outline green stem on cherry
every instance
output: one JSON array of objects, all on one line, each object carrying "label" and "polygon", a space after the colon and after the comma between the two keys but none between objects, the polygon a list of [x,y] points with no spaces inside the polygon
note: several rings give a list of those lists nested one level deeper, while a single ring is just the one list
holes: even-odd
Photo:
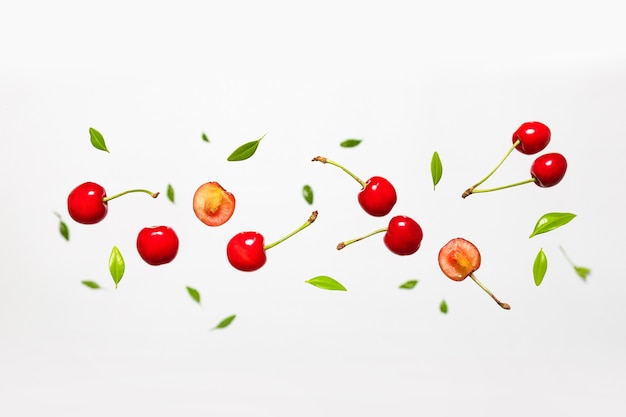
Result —
[{"label": "green stem on cherry", "polygon": [[481,180],[469,188],[462,194],[462,198],[465,198],[475,192],[480,192],[474,189],[479,186],[492,176],[495,172],[503,163],[513,151],[522,141],[518,138],[513,144],[511,148],[509,149],[505,155],[491,172]]},{"label": "green stem on cherry", "polygon": [[114,199],[130,193],[141,192],[149,194],[152,198],[157,198],[160,193],[158,192],[154,193],[148,190],[144,189],[131,189],[133,190],[128,190],[114,195],[112,196],[108,196],[103,198],[103,202],[107,202]]},{"label": "green stem on cherry", "polygon": [[504,309],[509,310],[511,308],[509,304],[502,302],[498,299],[495,296],[489,289],[476,278],[473,272],[469,275],[472,280],[482,288],[498,305]]},{"label": "green stem on cherry", "polygon": [[358,238],[341,242],[337,245],[337,250],[340,250],[353,243],[360,241],[373,235],[387,231],[388,230],[385,226],[385,228],[382,228],[375,230],[372,232]]},{"label": "green stem on cherry", "polygon": [[348,174],[353,178],[364,188],[367,186],[366,182],[361,179],[343,166],[334,161],[330,160],[325,157],[320,156],[317,156],[311,160],[313,161],[317,161],[321,162],[325,164],[327,163],[335,166],[341,169]]},{"label": "green stem on cherry", "polygon": [[473,193],[482,193],[495,191],[513,187],[529,183],[535,182],[536,180],[534,177],[529,179],[518,182],[511,184],[488,189],[475,189],[474,188]]},{"label": "green stem on cherry", "polygon": [[270,244],[265,245],[263,248],[265,250],[271,249],[273,247],[281,243],[294,235],[307,227],[313,223],[316,219],[318,215],[318,211],[313,211],[312,213],[305,223],[301,226],[292,232],[280,239]]}]

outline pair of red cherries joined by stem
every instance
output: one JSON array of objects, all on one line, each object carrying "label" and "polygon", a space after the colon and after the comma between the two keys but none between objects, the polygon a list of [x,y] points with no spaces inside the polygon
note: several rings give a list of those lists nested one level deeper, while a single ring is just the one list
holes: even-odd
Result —
[{"label": "pair of red cherries joined by stem", "polygon": [[512,135],[512,145],[508,151],[502,159],[490,173],[481,180],[466,190],[462,195],[462,199],[474,193],[489,192],[509,188],[529,183],[533,183],[542,188],[546,188],[554,186],[562,180],[567,170],[567,162],[564,156],[559,153],[547,153],[536,158],[531,167],[530,172],[531,178],[522,181],[499,187],[487,189],[476,189],[488,179],[491,177],[513,151],[515,149],[524,154],[529,155],[537,154],[546,148],[550,142],[551,138],[551,131],[545,124],[535,121],[523,123]]},{"label": "pair of red cherries joined by stem", "polygon": [[[79,223],[89,225],[101,222],[108,213],[108,202],[124,195],[137,192],[148,194],[155,199],[160,194],[143,189],[133,189],[108,197],[103,186],[93,182],[85,182],[72,190],[68,195],[67,204],[69,214],[72,219]],[[156,266],[171,262],[177,256],[179,245],[178,236],[172,228],[167,226],[154,226],[143,228],[137,235],[136,246],[139,254],[146,263]]]}]

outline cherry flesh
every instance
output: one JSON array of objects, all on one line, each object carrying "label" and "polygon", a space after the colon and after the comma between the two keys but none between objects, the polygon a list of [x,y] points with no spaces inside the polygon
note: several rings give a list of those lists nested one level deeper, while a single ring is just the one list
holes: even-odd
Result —
[{"label": "cherry flesh", "polygon": [[227,244],[226,252],[229,263],[235,268],[241,271],[250,272],[257,270],[264,266],[267,260],[266,251],[286,240],[310,225],[315,221],[318,215],[318,211],[313,211],[305,223],[295,230],[282,238],[270,244],[265,244],[263,235],[254,231],[241,232],[232,237]]},{"label": "cherry flesh", "polygon": [[481,256],[479,251],[475,245],[469,241],[459,237],[451,240],[442,247],[438,255],[438,261],[440,268],[445,276],[455,281],[462,281],[469,276],[474,282],[478,285],[503,309],[510,310],[510,305],[502,302],[494,296],[492,292],[477,279],[474,273],[481,265]]},{"label": "cherry flesh", "polygon": [[369,237],[375,234],[385,232],[383,240],[387,248],[392,252],[398,255],[404,256],[413,254],[420,248],[423,237],[423,231],[416,221],[409,217],[400,215],[392,218],[387,227],[378,229],[372,232],[358,238],[341,242],[337,246],[337,250],[340,250],[351,244]]},{"label": "cherry flesh", "polygon": [[520,152],[524,154],[535,154],[546,148],[550,141],[551,137],[551,131],[545,124],[535,121],[523,123],[512,135],[512,143],[516,144],[519,140],[519,144],[515,148]]},{"label": "cherry flesh", "polygon": [[193,198],[193,209],[196,216],[201,222],[209,226],[220,226],[229,220],[232,216],[234,212],[236,204],[235,198],[233,194],[227,191],[217,182],[208,182],[201,185],[196,191]]},{"label": "cherry flesh", "polygon": [[550,153],[539,156],[532,165],[530,173],[535,180],[536,185],[543,188],[551,187],[559,183],[563,178],[567,169],[567,162],[564,156],[559,153]]},{"label": "cherry flesh", "polygon": [[154,226],[144,228],[140,231],[137,238],[136,245],[139,254],[144,261],[149,264],[155,266],[169,263],[174,260],[178,252],[179,246],[179,240],[175,232],[171,227],[165,226]]},{"label": "cherry flesh", "polygon": [[106,190],[101,186],[93,182],[85,182],[72,190],[68,197],[67,204],[70,217],[77,222],[83,224],[95,224],[103,220],[106,216],[108,212],[108,204],[104,200],[106,197]]},{"label": "cherry flesh", "polygon": [[362,188],[358,195],[358,202],[366,213],[376,217],[382,217],[390,213],[397,201],[397,194],[395,189],[391,183],[386,179],[379,176],[375,176],[371,178],[366,182],[362,180],[343,166],[334,161],[321,156],[317,156],[311,161],[318,161],[327,164],[333,165],[341,169],[348,174],[360,184]]}]

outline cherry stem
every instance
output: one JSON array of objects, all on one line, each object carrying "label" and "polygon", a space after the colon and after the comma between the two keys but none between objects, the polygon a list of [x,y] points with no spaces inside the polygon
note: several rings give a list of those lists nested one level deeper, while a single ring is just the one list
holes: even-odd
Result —
[{"label": "cherry stem", "polygon": [[490,296],[498,305],[504,309],[509,310],[511,308],[509,304],[501,302],[501,301],[497,299],[491,291],[475,277],[474,273],[470,273],[470,275],[469,275],[475,283],[479,285],[486,293],[490,295]]},{"label": "cherry stem", "polygon": [[505,155],[491,172],[481,180],[469,188],[462,194],[462,198],[465,198],[473,193],[480,192],[474,189],[479,186],[492,176],[495,172],[503,163],[517,146],[521,143],[521,139],[517,139],[510,148]]},{"label": "cherry stem", "polygon": [[318,215],[318,211],[313,211],[312,213],[305,223],[301,226],[292,232],[280,239],[270,244],[265,245],[263,249],[266,250],[270,249],[275,246],[281,243],[294,235],[307,227],[313,223],[316,219]]},{"label": "cherry stem", "polygon": [[358,238],[341,242],[337,245],[337,250],[340,250],[351,244],[362,240],[378,233],[384,232],[387,231],[387,228],[382,228],[374,231]]},{"label": "cherry stem", "polygon": [[112,196],[108,196],[103,198],[102,202],[107,202],[114,199],[130,193],[141,192],[149,194],[152,198],[157,198],[160,193],[158,192],[154,193],[148,190],[144,189],[131,189],[133,190],[128,190]]},{"label": "cherry stem", "polygon": [[536,180],[534,177],[533,178],[507,185],[488,189],[475,189],[474,188],[473,193],[482,193],[495,191],[513,187],[529,183],[535,182]]},{"label": "cherry stem", "polygon": [[321,156],[316,156],[316,157],[311,160],[313,161],[317,161],[321,162],[325,164],[327,163],[335,166],[341,169],[348,174],[358,182],[362,187],[363,188],[365,188],[367,184],[361,179],[353,173],[341,165],[334,161],[333,161]]}]

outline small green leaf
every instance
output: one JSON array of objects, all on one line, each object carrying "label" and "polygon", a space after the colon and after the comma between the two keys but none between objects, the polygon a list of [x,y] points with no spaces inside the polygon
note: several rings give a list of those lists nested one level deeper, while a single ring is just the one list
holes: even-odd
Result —
[{"label": "small green leaf", "polygon": [[403,289],[412,289],[417,285],[418,281],[416,280],[411,280],[407,281],[398,287],[400,288]]},{"label": "small green leaf", "polygon": [[200,304],[200,293],[195,289],[191,287],[187,286],[186,288],[188,293],[193,300],[197,303]]},{"label": "small green leaf", "polygon": [[210,141],[207,135],[205,134],[207,133],[202,133],[202,140],[205,142],[209,143]]},{"label": "small green leaf", "polygon": [[67,241],[69,241],[69,229],[66,223],[64,222],[59,214],[55,212],[54,214],[58,217],[59,221],[59,231],[63,238]]},{"label": "small green leaf", "polygon": [[357,139],[351,138],[352,139],[347,139],[341,142],[340,145],[341,147],[348,148],[355,147],[359,145],[362,141],[361,139]]},{"label": "small green leaf", "polygon": [[167,193],[167,197],[173,204],[175,201],[175,194],[173,186],[170,184],[167,185],[167,190],[166,195]]},{"label": "small green leaf", "polygon": [[448,313],[448,306],[445,300],[442,300],[439,307],[441,313],[446,314]]},{"label": "small green leaf", "polygon": [[214,327],[214,329],[222,329],[228,327],[233,321],[236,317],[236,315],[232,315],[230,316],[225,318],[218,323],[217,326]]},{"label": "small green leaf", "polygon": [[302,189],[302,193],[303,197],[308,204],[313,204],[313,192],[312,188],[308,185],[304,185]]},{"label": "small green leaf", "polygon": [[586,280],[587,276],[591,273],[591,269],[584,267],[575,265],[575,264],[570,258],[565,251],[560,245],[559,248],[565,257],[568,262],[574,269],[578,275],[580,277],[584,280]]},{"label": "small green leaf", "polygon": [[106,145],[105,141],[101,133],[95,129],[90,127],[89,129],[90,137],[91,144],[97,149],[107,152],[109,152]]},{"label": "small green leaf", "polygon": [[536,235],[548,232],[564,225],[568,223],[577,216],[572,213],[551,212],[543,215],[537,222],[533,231],[528,238],[531,238]]},{"label": "small green leaf", "polygon": [[251,157],[256,151],[260,142],[265,136],[264,134],[262,137],[257,140],[248,142],[238,147],[227,159],[229,161],[240,161],[245,160]]},{"label": "small green leaf", "polygon": [[97,283],[93,281],[85,280],[86,281],[81,281],[82,284],[89,288],[94,289],[100,289],[101,287]]},{"label": "small green leaf", "polygon": [[543,250],[541,248],[535,259],[533,266],[533,273],[535,285],[539,286],[542,282],[546,273],[548,264],[547,258]]},{"label": "small green leaf", "polygon": [[328,276],[318,276],[305,281],[305,282],[322,289],[328,290],[347,291],[347,289],[340,283],[334,279]]},{"label": "small green leaf", "polygon": [[122,255],[116,245],[112,249],[109,260],[109,267],[110,273],[114,281],[117,289],[119,283],[124,275],[125,269],[125,263]]},{"label": "small green leaf", "polygon": [[435,189],[437,184],[438,184],[442,177],[443,170],[441,161],[438,152],[434,151],[431,161],[431,172],[433,183],[433,189]]}]

